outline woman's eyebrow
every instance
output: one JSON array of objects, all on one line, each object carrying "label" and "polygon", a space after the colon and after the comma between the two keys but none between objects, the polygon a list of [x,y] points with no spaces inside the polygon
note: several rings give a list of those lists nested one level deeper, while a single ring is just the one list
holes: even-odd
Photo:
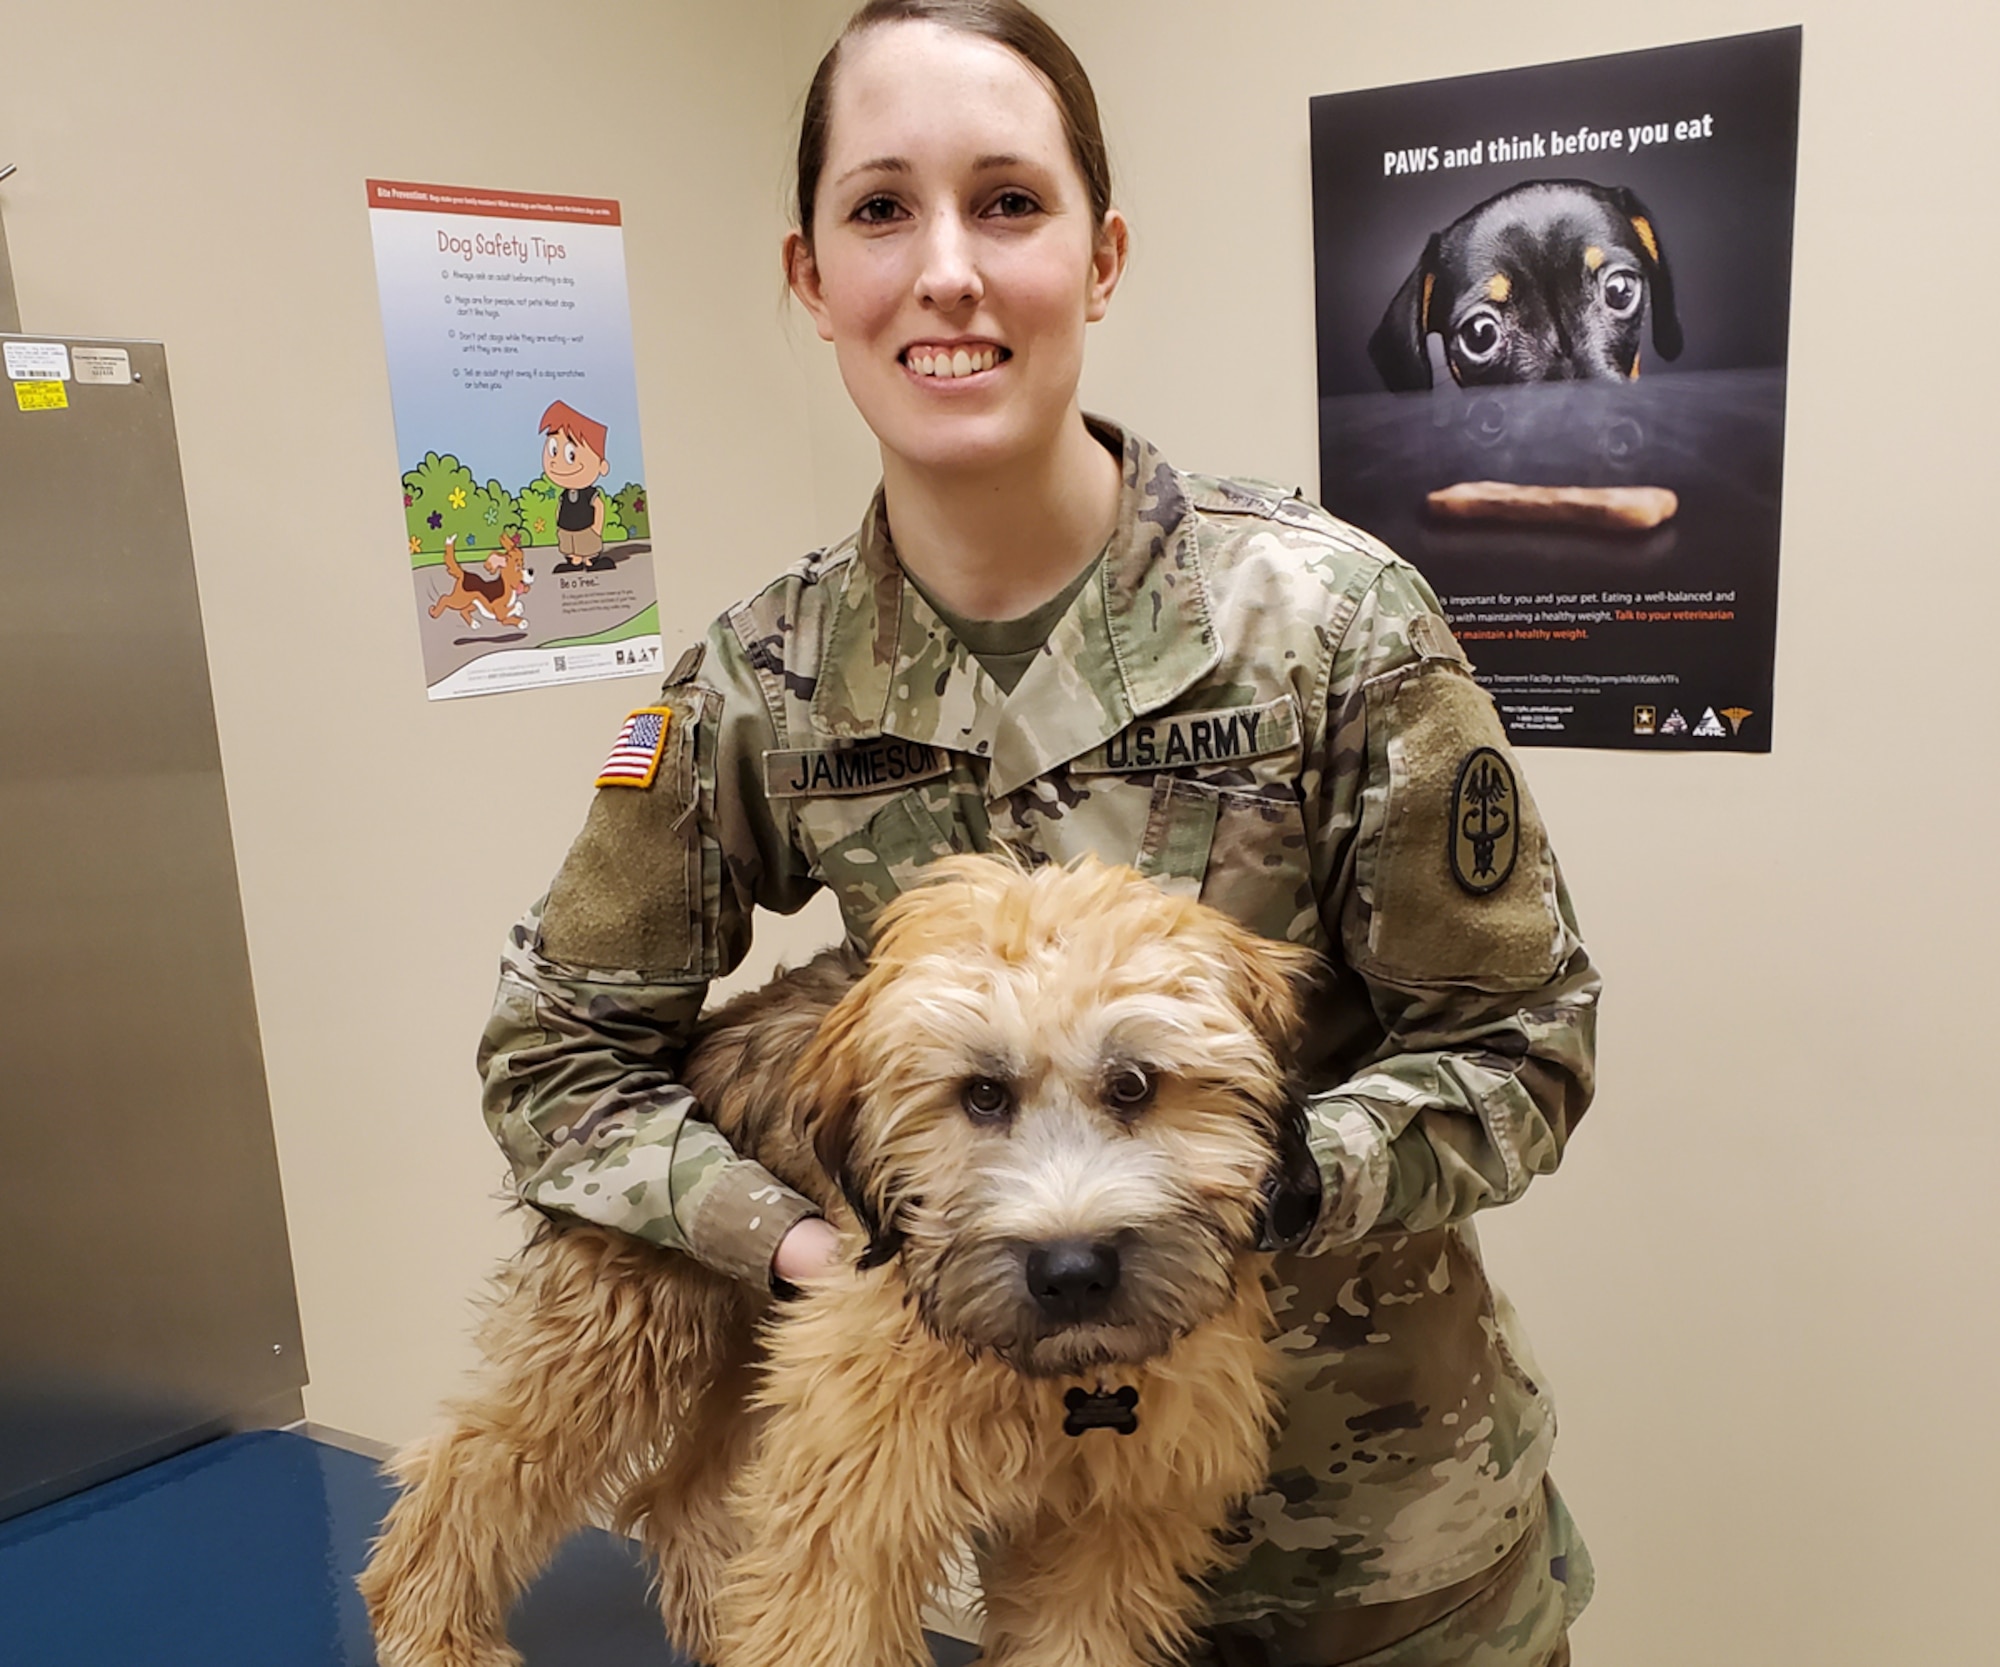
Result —
[{"label": "woman's eyebrow", "polygon": [[912,172],[912,166],[906,158],[895,156],[885,156],[866,161],[847,170],[835,182],[836,187],[859,175],[874,172],[905,174]]},{"label": "woman's eyebrow", "polygon": [[[858,176],[871,173],[908,174],[914,171],[910,160],[900,156],[884,156],[865,161],[843,172],[833,183],[837,187]],[[972,165],[973,171],[979,172],[1030,166],[1028,159],[1013,153],[989,153],[975,158]]]}]

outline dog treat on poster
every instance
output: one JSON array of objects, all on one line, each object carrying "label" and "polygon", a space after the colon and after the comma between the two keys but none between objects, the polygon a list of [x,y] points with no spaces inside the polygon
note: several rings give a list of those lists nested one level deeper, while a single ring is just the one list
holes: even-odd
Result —
[{"label": "dog treat on poster", "polygon": [[1432,513],[1445,519],[1522,522],[1570,526],[1599,531],[1643,531],[1658,527],[1676,515],[1679,500],[1672,490],[1653,486],[1623,487],[1538,486],[1488,480],[1458,483],[1429,493],[1426,500]]}]

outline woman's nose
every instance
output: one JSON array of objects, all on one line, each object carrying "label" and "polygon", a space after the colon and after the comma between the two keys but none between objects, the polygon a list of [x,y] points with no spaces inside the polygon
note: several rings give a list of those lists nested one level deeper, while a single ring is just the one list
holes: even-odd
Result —
[{"label": "woman's nose", "polygon": [[932,215],[925,229],[922,260],[917,281],[919,300],[941,311],[953,311],[978,302],[983,296],[983,286],[972,233],[957,214]]}]

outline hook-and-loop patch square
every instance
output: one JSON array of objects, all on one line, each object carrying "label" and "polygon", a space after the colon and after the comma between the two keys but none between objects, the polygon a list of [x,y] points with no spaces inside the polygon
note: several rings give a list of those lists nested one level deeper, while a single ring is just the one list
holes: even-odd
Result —
[{"label": "hook-and-loop patch square", "polygon": [[638,709],[628,716],[595,782],[597,788],[622,787],[645,789],[651,787],[656,777],[665,746],[672,712],[664,706]]},{"label": "hook-and-loop patch square", "polygon": [[703,902],[704,837],[701,813],[704,799],[712,803],[713,777],[704,778],[699,746],[705,714],[712,720],[717,697],[694,685],[663,692],[658,706],[638,709],[628,717],[599,782],[600,789],[641,787],[644,791],[598,791],[542,908],[539,952],[567,969],[617,979],[678,980],[700,970],[707,936]]}]

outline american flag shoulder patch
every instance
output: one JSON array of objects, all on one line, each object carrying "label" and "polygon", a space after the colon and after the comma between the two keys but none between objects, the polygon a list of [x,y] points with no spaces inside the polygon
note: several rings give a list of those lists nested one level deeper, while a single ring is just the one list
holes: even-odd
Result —
[{"label": "american flag shoulder patch", "polygon": [[595,783],[598,788],[616,787],[649,788],[655,780],[663,752],[672,713],[670,708],[656,707],[635,710],[625,721]]}]

